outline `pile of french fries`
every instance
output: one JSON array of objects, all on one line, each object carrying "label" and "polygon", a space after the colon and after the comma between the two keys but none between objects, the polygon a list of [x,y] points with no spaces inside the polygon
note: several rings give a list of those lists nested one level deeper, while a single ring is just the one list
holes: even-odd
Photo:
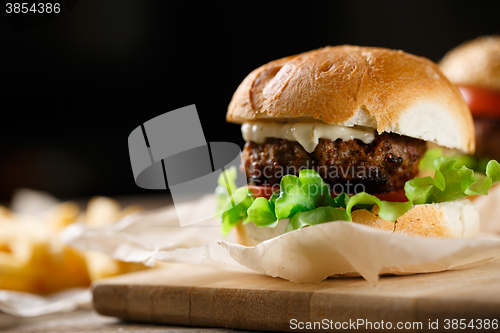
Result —
[{"label": "pile of french fries", "polygon": [[115,223],[126,215],[139,211],[141,207],[131,206],[123,209],[117,201],[104,197],[95,197],[90,200],[85,211],[81,210],[77,204],[72,202],[66,202],[58,204],[43,212],[35,215],[17,214],[0,205],[0,289],[16,290],[40,294],[46,294],[72,287],[88,287],[93,280],[144,269],[143,264],[121,262],[98,252],[81,252],[62,243],[59,238],[60,232],[71,223],[82,222],[94,227],[99,227]]}]

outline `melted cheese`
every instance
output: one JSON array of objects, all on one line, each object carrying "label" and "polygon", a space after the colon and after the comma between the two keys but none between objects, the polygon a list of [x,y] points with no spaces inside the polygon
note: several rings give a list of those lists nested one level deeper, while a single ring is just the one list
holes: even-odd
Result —
[{"label": "melted cheese", "polygon": [[275,123],[253,122],[242,124],[242,130],[243,138],[247,141],[253,141],[261,144],[265,142],[267,138],[276,138],[285,139],[291,141],[297,141],[309,153],[313,152],[318,144],[320,138],[335,140],[339,139],[346,141],[354,139],[358,139],[367,144],[371,143],[375,137],[375,130],[373,129],[354,127],[349,127],[337,125],[318,123]]}]

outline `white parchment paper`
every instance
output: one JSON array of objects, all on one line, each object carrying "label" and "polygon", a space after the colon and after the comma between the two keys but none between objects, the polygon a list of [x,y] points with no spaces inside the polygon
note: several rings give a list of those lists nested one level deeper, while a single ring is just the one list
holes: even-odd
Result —
[{"label": "white parchment paper", "polygon": [[[124,261],[142,262],[152,266],[155,260],[210,265],[232,270],[254,271],[300,283],[318,282],[328,277],[337,275],[362,276],[372,284],[376,284],[380,274],[402,274],[423,273],[472,267],[500,257],[500,237],[494,230],[500,230],[498,215],[488,215],[481,223],[481,237],[477,239],[447,239],[408,237],[349,222],[332,222],[306,228],[278,236],[253,247],[246,247],[235,243],[232,235],[226,238],[221,235],[219,221],[209,221],[203,224],[180,228],[174,208],[168,207],[159,211],[136,214],[125,219],[110,228],[94,229],[84,225],[71,225],[62,233],[63,241],[82,250],[97,250]],[[178,208],[195,213],[214,208],[215,198],[208,196]],[[490,197],[479,198],[478,206],[487,209],[500,201],[500,188],[496,187]]]},{"label": "white parchment paper", "polygon": [[89,289],[81,288],[75,288],[66,290],[47,296],[42,296],[24,292],[5,290],[0,290],[0,311],[12,315],[23,317],[29,317],[42,315],[57,312],[66,312],[74,310],[80,306],[89,304],[92,300],[92,296]]}]

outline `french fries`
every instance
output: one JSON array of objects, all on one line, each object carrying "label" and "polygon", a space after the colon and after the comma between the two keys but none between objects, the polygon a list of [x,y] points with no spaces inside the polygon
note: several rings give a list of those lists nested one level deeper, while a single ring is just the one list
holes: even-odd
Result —
[{"label": "french fries", "polygon": [[97,252],[89,252],[83,253],[63,244],[59,239],[59,233],[70,224],[77,222],[83,222],[93,227],[101,227],[115,223],[128,214],[139,211],[141,207],[133,206],[123,209],[118,202],[112,199],[103,197],[95,197],[90,200],[86,211],[82,211],[76,203],[70,202],[60,203],[41,213],[28,215],[24,214],[17,214],[0,205],[0,289],[16,290],[40,294],[45,294],[72,287],[88,287],[93,280],[139,270],[147,268],[143,264],[121,262]]},{"label": "french fries", "polygon": [[[112,224],[129,214],[143,210],[137,206],[130,206],[122,210],[119,203],[115,200],[105,197],[94,197],[89,201],[87,209],[83,219],[89,225],[95,227],[100,227]],[[94,280],[116,275],[135,271],[143,269],[145,265],[134,263],[120,262],[106,255],[97,252],[89,251],[85,253],[85,255],[88,270],[91,280]]]}]

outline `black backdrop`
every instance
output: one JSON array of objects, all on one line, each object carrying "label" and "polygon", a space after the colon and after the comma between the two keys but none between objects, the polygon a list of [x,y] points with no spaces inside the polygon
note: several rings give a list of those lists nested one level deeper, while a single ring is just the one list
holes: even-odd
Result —
[{"label": "black backdrop", "polygon": [[452,47],[481,35],[500,33],[500,18],[493,2],[467,1],[376,1],[370,0],[314,2],[310,1],[292,2],[252,1],[248,2],[116,0],[80,0],[71,10],[55,19],[27,29],[13,27],[12,17],[4,14],[1,21],[0,60],[1,97],[0,142],[0,201],[8,201],[16,187],[25,187],[48,191],[62,199],[98,195],[109,196],[150,193],[135,186],[128,156],[127,137],[134,128],[149,119],[168,111],[191,104],[197,105],[207,141],[230,141],[243,145],[239,126],[225,123],[225,112],[233,92],[244,77],[253,69],[273,59],[328,45],[347,44],[396,48],[437,61]]}]

